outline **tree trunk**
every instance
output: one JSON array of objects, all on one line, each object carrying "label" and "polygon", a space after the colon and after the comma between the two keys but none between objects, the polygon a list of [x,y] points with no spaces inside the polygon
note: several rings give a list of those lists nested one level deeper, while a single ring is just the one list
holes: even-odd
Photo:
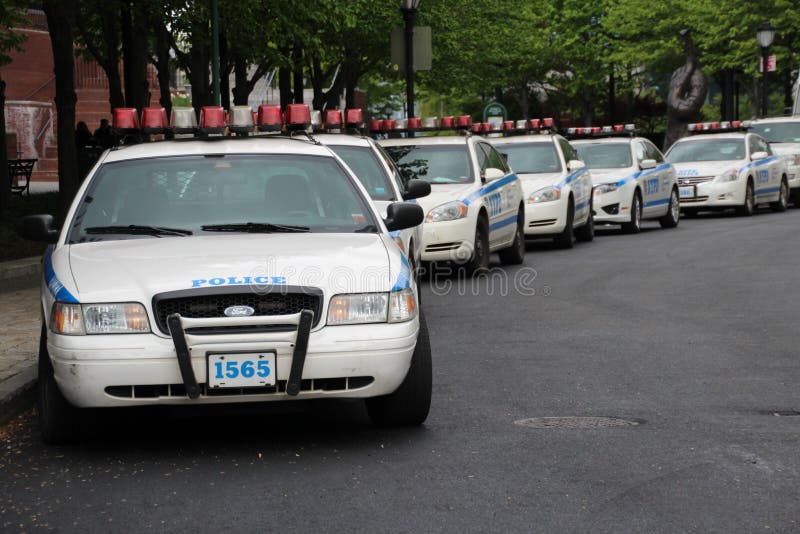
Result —
[{"label": "tree trunk", "polygon": [[289,67],[280,67],[279,72],[279,82],[280,104],[283,110],[292,101],[291,86],[291,71]]},{"label": "tree trunk", "polygon": [[312,109],[318,110],[322,110],[325,100],[322,75],[321,63],[317,57],[313,57],[310,62],[309,71],[313,94],[312,103]]},{"label": "tree trunk", "polygon": [[6,213],[9,208],[11,200],[11,194],[10,179],[8,171],[6,136],[5,113],[4,111],[6,82],[0,78],[0,217]]},{"label": "tree trunk", "polygon": [[300,46],[295,46],[292,52],[292,57],[293,99],[295,103],[303,103],[304,99],[304,86],[303,73],[302,50]]},{"label": "tree trunk", "polygon": [[170,117],[171,113],[170,70],[170,43],[168,31],[162,20],[154,18],[153,22],[154,32],[156,36],[156,53],[155,64],[159,84],[160,98],[159,103],[166,111],[167,116]]},{"label": "tree trunk", "polygon": [[44,0],[43,7],[47,19],[53,54],[56,91],[58,158],[60,217],[62,221],[66,213],[78,186],[78,173],[75,140],[75,110],[77,97],[74,88],[74,73],[73,32],[70,18],[75,8],[73,0]]},{"label": "tree trunk", "polygon": [[150,100],[149,85],[147,78],[148,50],[146,16],[141,5],[125,2],[121,10],[122,30],[122,45],[124,65],[124,74],[126,105],[140,110],[148,105]]}]

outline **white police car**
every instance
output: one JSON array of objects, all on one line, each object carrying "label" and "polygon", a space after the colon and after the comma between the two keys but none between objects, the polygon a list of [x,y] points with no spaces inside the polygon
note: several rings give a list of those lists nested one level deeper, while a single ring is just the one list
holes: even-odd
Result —
[{"label": "white police car", "polygon": [[579,158],[576,151],[565,138],[557,134],[540,133],[492,139],[492,144],[506,157],[510,166],[520,178],[525,199],[525,233],[527,238],[552,238],[558,247],[571,248],[575,237],[582,241],[591,241],[594,236],[593,216],[591,212],[592,190],[591,174]]},{"label": "white police car", "polygon": [[40,414],[44,439],[52,442],[69,438],[82,414],[80,408],[165,404],[218,404],[312,398],[364,398],[374,423],[419,424],[427,417],[431,391],[431,357],[426,325],[418,309],[417,288],[405,255],[397,247],[388,232],[420,224],[423,216],[419,205],[390,203],[384,220],[355,176],[331,150],[305,138],[277,138],[153,141],[108,151],[82,185],[59,231],[50,216],[31,216],[19,221],[20,233],[29,238],[52,243],[45,255],[41,301],[43,320],[39,366]]},{"label": "white police car", "polygon": [[[430,184],[421,180],[408,180],[401,174],[392,160],[374,140],[366,136],[337,133],[316,133],[314,138],[334,151],[353,171],[367,191],[380,212],[384,217],[388,207],[392,202],[405,200],[415,202],[418,198],[426,196],[430,193]],[[422,242],[422,224],[402,230],[397,230],[390,233],[398,246],[408,256],[412,271],[417,278]]]},{"label": "white police car", "polygon": [[573,135],[590,137],[572,141],[579,157],[591,171],[593,183],[593,211],[595,224],[619,224],[625,233],[639,233],[642,220],[657,219],[663,228],[673,228],[678,225],[680,216],[680,202],[675,170],[671,164],[665,161],[664,156],[648,139],[634,136],[633,125],[616,125],[612,127],[591,127],[574,129]]},{"label": "white police car", "polygon": [[386,139],[378,140],[407,177],[425,180],[431,184],[431,194],[418,200],[426,215],[423,230],[421,256],[425,261],[453,261],[464,264],[470,273],[488,269],[490,252],[498,252],[502,262],[508,264],[521,264],[525,254],[524,221],[524,205],[520,181],[496,150],[486,139],[468,134],[461,135]]},{"label": "white police car", "polygon": [[686,214],[692,215],[700,211],[734,208],[739,215],[750,216],[758,204],[768,203],[774,211],[785,211],[788,201],[789,189],[785,163],[782,158],[774,155],[768,143],[759,135],[738,131],[739,124],[717,123],[689,124],[690,132],[702,132],[681,139],[671,146],[665,157],[675,165],[679,176],[682,207]]},{"label": "white police car", "polygon": [[786,164],[788,184],[790,189],[790,197],[796,207],[800,208],[800,117],[777,117],[754,120],[749,122],[749,131],[763,137],[769,144],[774,154],[783,158]]}]

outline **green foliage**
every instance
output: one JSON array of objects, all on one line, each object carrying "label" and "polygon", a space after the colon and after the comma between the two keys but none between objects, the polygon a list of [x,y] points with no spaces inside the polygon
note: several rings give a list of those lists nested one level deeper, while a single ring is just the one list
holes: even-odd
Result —
[{"label": "green foliage", "polygon": [[7,64],[12,60],[8,52],[12,50],[21,50],[21,46],[27,37],[13,30],[13,28],[25,22],[24,12],[23,8],[26,3],[21,0],[4,0],[0,5],[0,66]]}]

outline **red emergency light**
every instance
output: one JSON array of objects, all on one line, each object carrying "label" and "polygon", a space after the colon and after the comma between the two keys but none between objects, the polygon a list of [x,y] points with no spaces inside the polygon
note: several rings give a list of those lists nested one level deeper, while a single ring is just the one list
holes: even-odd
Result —
[{"label": "red emergency light", "polygon": [[513,121],[504,121],[503,124],[503,130],[506,131],[511,131],[515,129],[515,122]]},{"label": "red emergency light", "polygon": [[546,118],[542,119],[542,126],[545,128],[551,128],[554,126],[554,122],[553,118]]},{"label": "red emergency light", "polygon": [[614,124],[612,128],[613,132],[620,132],[624,131],[624,125],[620,124]]},{"label": "red emergency light", "polygon": [[209,134],[219,134],[224,132],[226,122],[224,109],[220,106],[202,106],[200,114],[199,129],[202,133]]},{"label": "red emergency light", "polygon": [[347,127],[352,128],[362,128],[364,124],[363,114],[363,110],[359,108],[345,109],[345,123]]},{"label": "red emergency light", "polygon": [[530,119],[529,123],[529,127],[532,129],[538,129],[541,127],[541,123],[540,119]]},{"label": "red emergency light", "polygon": [[142,132],[146,134],[157,134],[164,133],[167,127],[167,121],[166,112],[163,107],[149,107],[142,109],[141,118],[141,124]]},{"label": "red emergency light", "polygon": [[114,129],[123,134],[130,133],[138,133],[138,129],[139,125],[137,115],[137,110],[134,108],[116,108],[113,110],[112,123]]},{"label": "red emergency light", "polygon": [[285,118],[288,130],[303,130],[308,128],[311,123],[310,108],[305,104],[290,104],[286,105]]},{"label": "red emergency light", "polygon": [[467,129],[471,127],[472,123],[471,116],[467,115],[457,116],[456,125],[457,127]]},{"label": "red emergency light", "polygon": [[393,130],[396,128],[396,121],[393,119],[384,119],[382,122],[382,130],[386,131]]},{"label": "red emergency light", "polygon": [[374,119],[370,121],[369,126],[370,131],[374,132],[378,132],[382,131],[382,123],[383,121],[379,119]]},{"label": "red emergency light", "polygon": [[282,127],[282,114],[280,106],[275,104],[269,105],[260,105],[257,112],[257,118],[256,122],[258,130],[262,132],[273,132],[280,131]]},{"label": "red emergency light", "polygon": [[421,119],[417,117],[411,117],[407,119],[407,121],[406,128],[410,130],[416,130],[420,128],[421,128]]},{"label": "red emergency light", "polygon": [[334,129],[341,129],[343,123],[342,118],[342,114],[341,110],[334,109],[332,110],[325,110],[324,115],[324,124],[325,128],[329,130]]},{"label": "red emergency light", "polygon": [[453,129],[455,126],[455,118],[452,116],[444,116],[443,118],[442,116],[440,123],[440,127],[443,129]]}]

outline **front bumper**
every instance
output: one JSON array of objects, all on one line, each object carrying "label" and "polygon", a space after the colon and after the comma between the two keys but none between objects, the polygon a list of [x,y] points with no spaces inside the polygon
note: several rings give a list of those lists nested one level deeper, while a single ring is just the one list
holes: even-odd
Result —
[{"label": "front bumper", "polygon": [[558,234],[562,232],[566,224],[568,197],[549,202],[539,203],[525,203],[525,223],[524,227],[526,236],[546,236]]},{"label": "front bumper", "polygon": [[[396,390],[407,374],[416,342],[420,322],[416,319],[404,323],[337,326],[323,326],[310,333],[307,352],[302,373],[302,386],[297,396],[287,395],[286,389],[293,360],[295,332],[281,332],[254,334],[187,335],[191,369],[200,386],[198,399],[190,399],[187,394],[172,339],[150,334],[67,336],[48,333],[48,347],[58,385],[67,400],[78,407],[105,407],[162,404],[207,404],[253,402],[317,398],[362,398],[389,394]],[[207,388],[207,353],[255,351],[275,350],[277,387],[272,391],[214,390]]]},{"label": "front bumper", "polygon": [[791,165],[787,164],[787,177],[790,190],[793,189],[797,190],[792,192],[796,194],[800,192],[800,166],[796,165]]},{"label": "front bumper", "polygon": [[745,200],[746,182],[737,180],[737,181],[719,183],[714,181],[704,182],[696,185],[696,196],[692,197],[685,197],[681,196],[681,207],[684,208],[696,209],[707,208],[711,209],[737,207],[743,205]]},{"label": "front bumper", "polygon": [[472,256],[473,252],[476,227],[476,222],[471,216],[452,221],[424,222],[422,228],[422,245],[421,259],[425,261],[444,261],[467,262]]},{"label": "front bumper", "polygon": [[595,224],[622,224],[630,221],[630,210],[632,195],[633,193],[624,188],[606,193],[593,195],[593,215]]}]

